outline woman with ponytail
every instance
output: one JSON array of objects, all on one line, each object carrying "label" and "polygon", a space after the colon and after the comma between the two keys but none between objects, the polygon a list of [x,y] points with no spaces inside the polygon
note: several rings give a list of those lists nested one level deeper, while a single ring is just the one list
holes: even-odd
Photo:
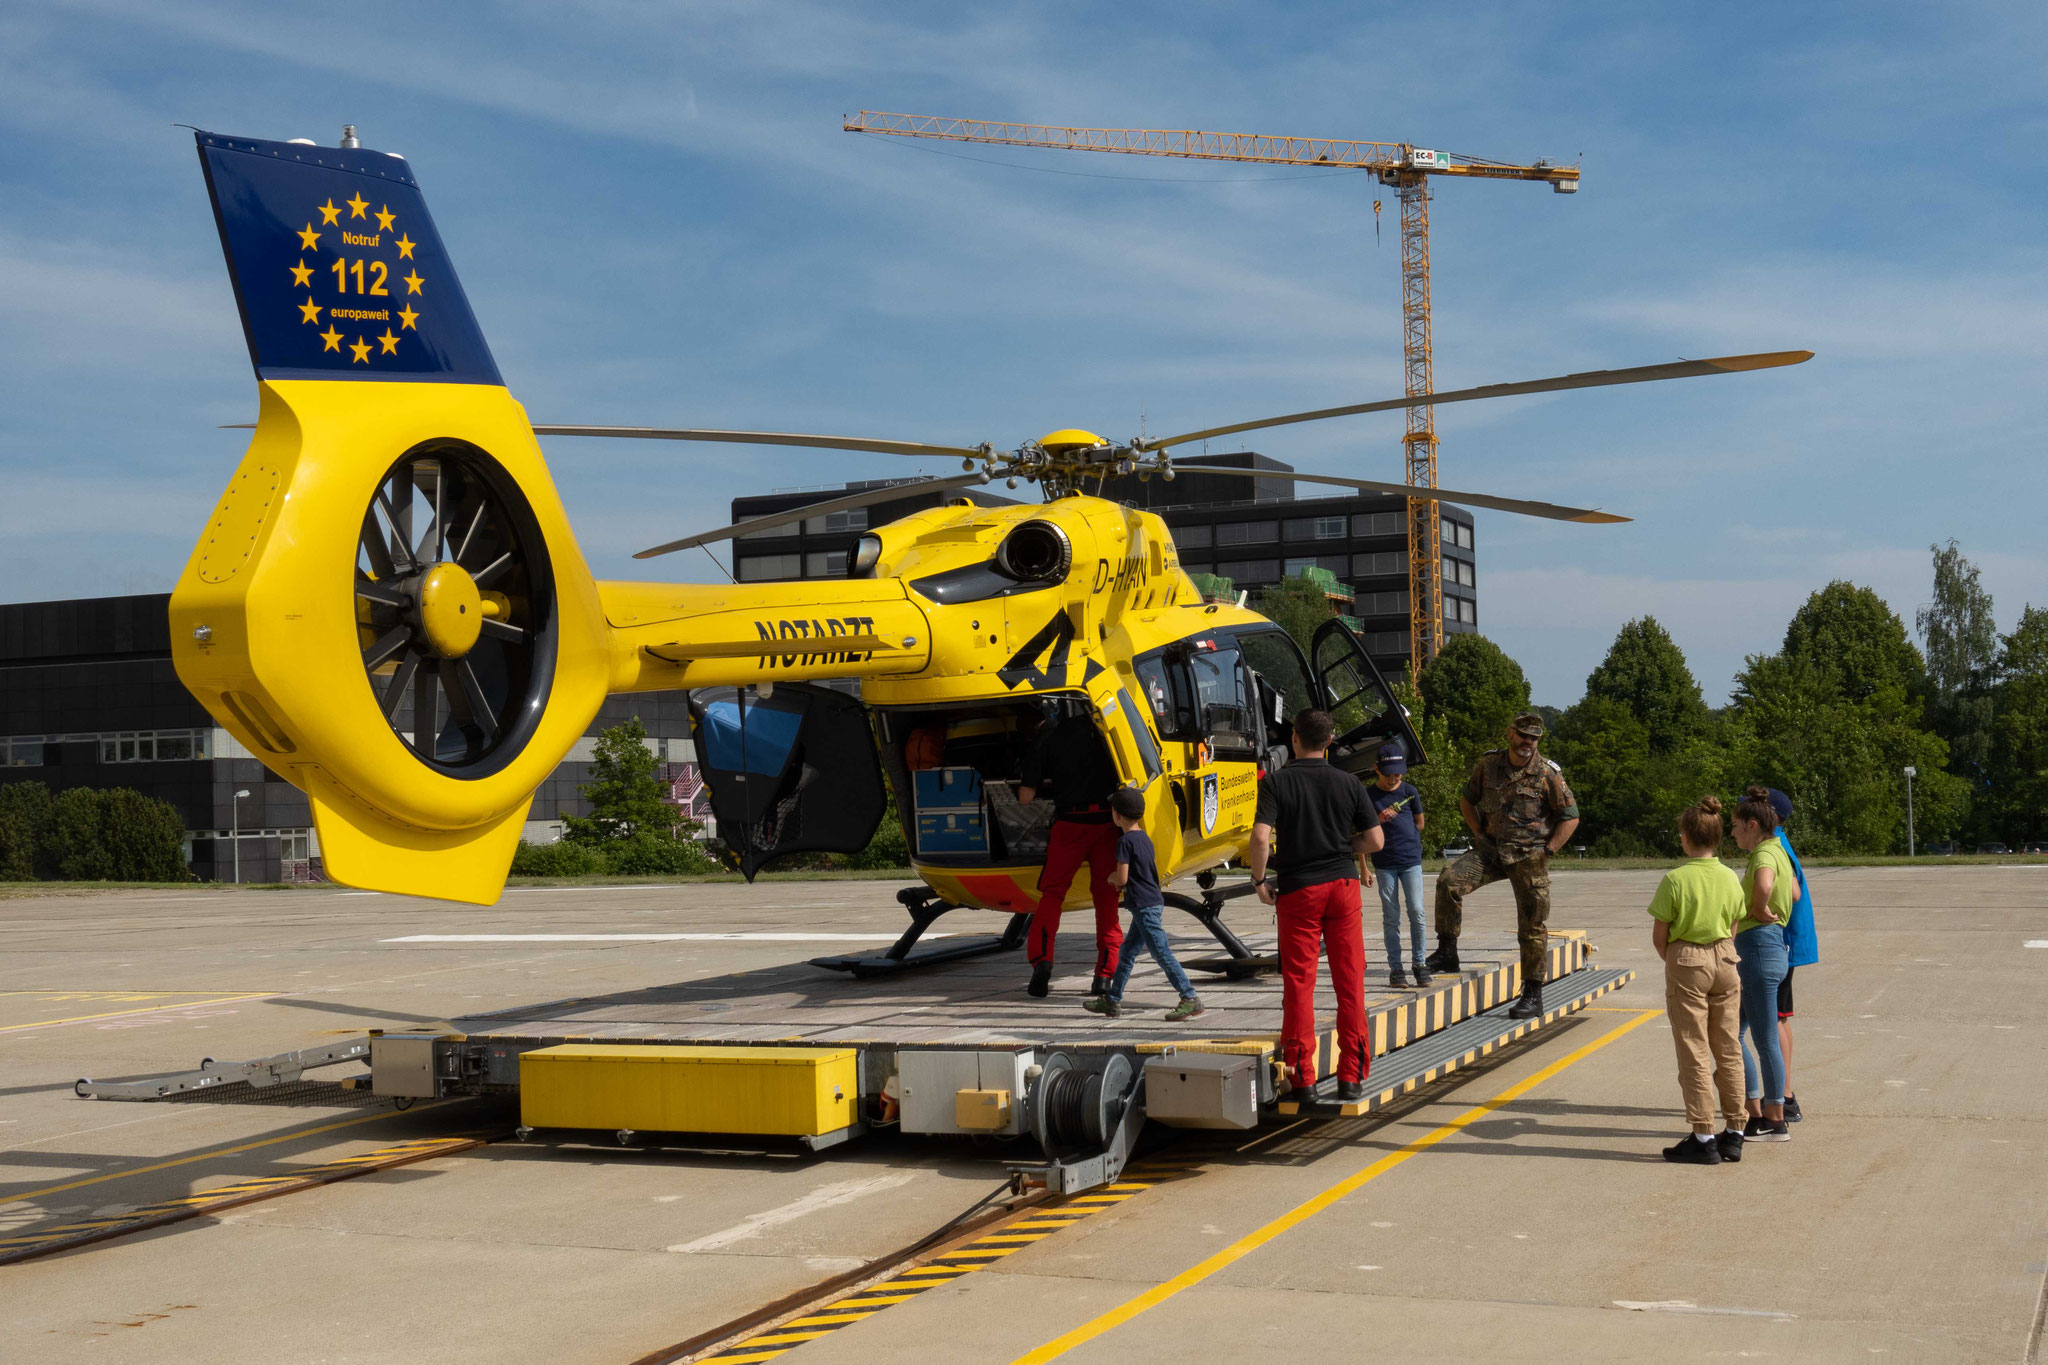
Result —
[{"label": "woman with ponytail", "polygon": [[1752,786],[1736,809],[1733,825],[1735,841],[1749,855],[1742,881],[1746,911],[1735,935],[1742,989],[1743,1057],[1748,1091],[1747,1141],[1790,1141],[1783,1106],[1786,1073],[1779,1040],[1777,1009],[1779,987],[1789,967],[1785,929],[1798,894],[1797,878],[1782,843],[1774,836],[1779,821],[1766,787]]},{"label": "woman with ponytail", "polygon": [[[1716,856],[1723,835],[1722,806],[1717,797],[1707,796],[1681,814],[1678,828],[1688,861],[1666,874],[1647,910],[1654,922],[1653,945],[1665,964],[1667,1011],[1677,1052],[1679,1079],[1691,1132],[1663,1151],[1667,1161],[1708,1165],[1741,1160],[1745,1128],[1744,1073],[1739,1035],[1743,993],[1731,931],[1744,912],[1742,883]],[[1715,1134],[1717,1110],[1724,1127]]]}]

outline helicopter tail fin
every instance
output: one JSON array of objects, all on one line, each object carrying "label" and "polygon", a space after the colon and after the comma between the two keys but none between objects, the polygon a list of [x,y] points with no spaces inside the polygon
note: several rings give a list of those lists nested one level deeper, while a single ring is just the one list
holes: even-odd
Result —
[{"label": "helicopter tail fin", "polygon": [[327,875],[352,886],[486,903],[497,898],[533,794],[590,724],[608,688],[610,635],[596,591],[524,411],[507,393],[407,164],[385,153],[199,134],[197,144],[259,387],[260,415],[248,448],[171,596],[172,655],[182,682],[270,770],[309,793]]}]

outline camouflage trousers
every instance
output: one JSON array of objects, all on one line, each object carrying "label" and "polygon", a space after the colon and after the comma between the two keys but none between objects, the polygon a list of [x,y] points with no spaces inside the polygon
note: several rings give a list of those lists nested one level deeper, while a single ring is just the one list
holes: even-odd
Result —
[{"label": "camouflage trousers", "polygon": [[1517,910],[1517,926],[1523,982],[1543,982],[1547,977],[1547,925],[1550,897],[1548,858],[1543,852],[1505,864],[1490,850],[1474,847],[1440,872],[1437,884],[1434,918],[1436,931],[1440,938],[1457,939],[1462,929],[1464,896],[1503,878],[1512,884]]}]

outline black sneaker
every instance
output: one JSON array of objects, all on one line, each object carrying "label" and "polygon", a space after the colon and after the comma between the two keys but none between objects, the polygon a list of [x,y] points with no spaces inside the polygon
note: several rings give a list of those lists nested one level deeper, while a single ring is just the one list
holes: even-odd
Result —
[{"label": "black sneaker", "polygon": [[1405,989],[1409,985],[1407,978],[1401,969],[1395,968],[1389,972],[1389,987],[1393,989]]},{"label": "black sneaker", "polygon": [[1529,982],[1524,985],[1521,996],[1507,1012],[1507,1017],[1516,1020],[1524,1020],[1541,1017],[1544,1011],[1542,992],[1543,982]]},{"label": "black sneaker", "polygon": [[1412,974],[1414,984],[1418,987],[1429,987],[1433,981],[1426,962],[1419,961],[1415,964]]},{"label": "black sneaker", "polygon": [[1722,1163],[1723,1157],[1718,1141],[1699,1141],[1696,1135],[1688,1132],[1673,1145],[1663,1149],[1663,1156],[1668,1161],[1679,1164],[1716,1165]]},{"label": "black sneaker", "polygon": [[1744,1140],[1755,1142],[1786,1142],[1792,1140],[1787,1123],[1758,1116],[1750,1119],[1744,1131]]},{"label": "black sneaker", "polygon": [[1785,1096],[1783,1108],[1784,1119],[1788,1124],[1802,1122],[1803,1115],[1795,1096],[1789,1094]]},{"label": "black sneaker", "polygon": [[1366,1091],[1364,1081],[1340,1081],[1337,1090],[1337,1096],[1340,1101],[1346,1103],[1355,1103],[1364,1101]]},{"label": "black sneaker", "polygon": [[1442,939],[1437,949],[1425,959],[1427,968],[1433,972],[1458,973],[1460,968],[1455,939]]},{"label": "black sneaker", "polygon": [[1742,1130],[1728,1129],[1717,1135],[1716,1142],[1723,1162],[1739,1162],[1742,1158],[1743,1148],[1745,1139]]},{"label": "black sneaker", "polygon": [[1053,965],[1050,961],[1041,961],[1033,964],[1031,977],[1027,989],[1028,994],[1034,997],[1043,998],[1049,995],[1049,986]]}]

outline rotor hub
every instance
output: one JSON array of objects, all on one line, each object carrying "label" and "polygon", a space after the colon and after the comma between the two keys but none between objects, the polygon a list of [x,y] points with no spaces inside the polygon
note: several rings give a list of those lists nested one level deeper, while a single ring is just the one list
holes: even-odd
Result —
[{"label": "rotor hub", "polygon": [[460,659],[476,645],[486,616],[485,603],[474,579],[462,566],[449,560],[429,566],[419,577],[414,595],[421,629],[432,652],[439,658]]}]

